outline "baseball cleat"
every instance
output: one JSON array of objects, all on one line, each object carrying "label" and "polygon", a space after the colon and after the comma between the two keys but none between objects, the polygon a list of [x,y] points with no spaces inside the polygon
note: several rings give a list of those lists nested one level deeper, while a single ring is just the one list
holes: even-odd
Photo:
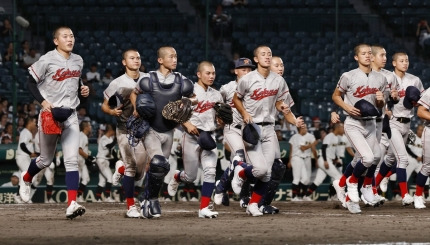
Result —
[{"label": "baseball cleat", "polygon": [[112,177],[112,185],[116,186],[119,185],[121,179],[123,175],[118,172],[120,171],[118,171],[121,166],[125,166],[123,162],[120,160],[118,160],[115,164],[115,171]]},{"label": "baseball cleat", "polygon": [[353,214],[357,214],[361,213],[361,210],[359,205],[358,202],[357,202],[350,201],[346,202],[346,205],[349,211]]},{"label": "baseball cleat", "polygon": [[219,213],[215,211],[210,210],[207,206],[206,208],[200,209],[199,212],[199,218],[217,218],[217,217]]},{"label": "baseball cleat", "polygon": [[84,206],[80,205],[75,201],[71,201],[70,205],[69,206],[66,210],[66,218],[71,219],[73,219],[77,217],[78,216],[82,216],[85,212],[86,211]]},{"label": "baseball cleat", "polygon": [[348,190],[347,192],[349,197],[350,198],[352,202],[358,203],[360,199],[358,192],[358,183],[351,183],[350,181],[350,177],[349,177],[346,182]]},{"label": "baseball cleat", "polygon": [[247,206],[246,213],[253,216],[254,217],[262,216],[263,214],[259,209],[258,204],[256,203],[252,203]]},{"label": "baseball cleat", "polygon": [[243,168],[243,167],[239,165],[237,166],[236,166],[234,170],[234,174],[233,178],[231,182],[231,186],[235,194],[239,195],[241,191],[242,186],[244,182],[244,178],[243,180],[239,175],[239,173]]},{"label": "baseball cleat", "polygon": [[362,196],[361,197],[362,200],[365,199],[369,205],[374,206],[379,201],[375,200],[375,196],[373,192],[372,185],[365,185],[367,186],[363,186],[361,189]]},{"label": "baseball cleat", "polygon": [[261,205],[259,209],[261,213],[266,214],[275,214],[279,213],[279,209],[274,206],[268,205]]},{"label": "baseball cleat", "polygon": [[402,199],[402,205],[405,206],[412,204],[414,202],[414,198],[407,193]]},{"label": "baseball cleat", "polygon": [[31,183],[23,180],[24,175],[28,172],[26,171],[25,171],[21,173],[19,180],[19,194],[21,198],[24,203],[28,203],[30,201],[31,197]]},{"label": "baseball cleat", "polygon": [[149,201],[147,200],[143,200],[143,202],[141,204],[141,215],[143,218],[150,219],[154,217],[150,214],[149,209]]},{"label": "baseball cleat", "polygon": [[239,203],[241,208],[247,208],[248,204],[249,204],[250,198],[248,197],[244,197],[240,199],[240,203]]},{"label": "baseball cleat", "polygon": [[137,209],[138,208],[134,205],[133,205],[131,206],[130,206],[126,214],[126,217],[129,218],[140,218],[141,216],[141,215]]},{"label": "baseball cleat", "polygon": [[381,190],[383,193],[387,192],[388,185],[389,179],[389,177],[384,177],[381,181],[379,186]]},{"label": "baseball cleat", "polygon": [[178,170],[176,170],[175,173],[171,179],[168,185],[168,192],[170,196],[175,196],[177,192],[179,185],[179,183],[174,176],[180,173],[180,171]]},{"label": "baseball cleat", "polygon": [[423,196],[420,196],[414,195],[413,200],[414,198],[414,207],[417,209],[422,209],[426,208],[425,204],[424,204],[425,202]]},{"label": "baseball cleat", "polygon": [[313,201],[311,197],[309,196],[304,196],[302,200],[305,201]]},{"label": "baseball cleat", "polygon": [[333,186],[336,191],[336,195],[339,200],[342,204],[342,206],[345,206],[345,186],[341,187],[339,184],[340,181],[338,179],[333,181]]}]

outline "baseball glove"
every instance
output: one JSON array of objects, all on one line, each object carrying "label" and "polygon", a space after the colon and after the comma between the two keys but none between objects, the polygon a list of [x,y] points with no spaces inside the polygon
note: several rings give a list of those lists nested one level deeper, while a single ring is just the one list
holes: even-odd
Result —
[{"label": "baseball glove", "polygon": [[214,109],[216,112],[216,117],[220,118],[223,122],[227,124],[231,124],[233,121],[233,114],[232,109],[230,105],[225,103],[218,102],[214,104]]},{"label": "baseball glove", "polygon": [[61,134],[62,130],[58,122],[54,120],[53,115],[51,112],[47,111],[43,111],[41,114],[41,122],[42,130],[44,134]]},{"label": "baseball glove", "polygon": [[192,114],[192,103],[190,99],[186,98],[182,98],[181,100],[173,101],[175,102],[170,102],[163,108],[162,113],[163,117],[168,120],[171,120],[175,122],[180,124],[184,123],[189,120]]}]

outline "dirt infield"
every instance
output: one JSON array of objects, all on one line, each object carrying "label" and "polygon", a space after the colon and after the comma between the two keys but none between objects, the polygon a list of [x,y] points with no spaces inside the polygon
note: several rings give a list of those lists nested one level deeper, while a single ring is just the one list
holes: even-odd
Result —
[{"label": "dirt infield", "polygon": [[125,219],[125,203],[86,203],[86,214],[73,220],[66,220],[65,215],[66,204],[8,204],[0,205],[0,244],[140,244],[145,241],[151,244],[321,244],[334,243],[338,244],[351,243],[395,243],[430,242],[430,213],[428,209],[416,210],[411,206],[403,208],[399,202],[389,202],[378,208],[362,207],[362,214],[352,215],[347,210],[339,208],[336,202],[317,201],[319,202],[278,202],[274,204],[281,209],[280,214],[260,217],[251,217],[246,215],[236,202],[232,202],[229,207],[220,206],[215,209],[221,213],[217,219],[201,219],[197,218],[198,203],[185,202],[162,203],[162,218],[149,220],[141,219]]}]

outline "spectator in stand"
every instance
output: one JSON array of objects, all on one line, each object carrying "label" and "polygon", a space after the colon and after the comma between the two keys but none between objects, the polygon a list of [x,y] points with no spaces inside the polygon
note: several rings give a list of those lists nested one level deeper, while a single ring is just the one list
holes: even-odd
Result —
[{"label": "spectator in stand", "polygon": [[0,113],[0,131],[3,131],[6,127],[7,123],[9,122],[7,114],[3,113]]},{"label": "spectator in stand", "polygon": [[220,45],[220,42],[223,42],[225,37],[229,37],[229,36],[231,32],[231,16],[222,10],[222,5],[218,5],[216,11],[213,15],[212,17],[212,21],[211,25],[212,25],[213,32],[217,45]]},{"label": "spectator in stand", "polygon": [[3,24],[4,25],[0,26],[0,35],[2,38],[7,37],[11,37],[13,32],[12,26],[9,19],[7,19],[7,18],[3,20]]},{"label": "spectator in stand", "polygon": [[320,128],[322,128],[321,123],[321,121],[319,117],[318,116],[314,116],[313,118],[312,116],[312,125],[309,129],[308,131],[312,134],[313,133],[319,131]]},{"label": "spectator in stand", "polygon": [[13,187],[18,186],[19,182],[19,179],[20,173],[21,172],[17,171],[13,173],[10,178],[10,182],[7,182],[1,185],[1,187]]},{"label": "spectator in stand", "polygon": [[417,25],[416,36],[418,40],[418,42],[421,48],[425,48],[424,45],[424,41],[430,38],[430,28],[428,24],[427,20],[421,19],[419,23]]},{"label": "spectator in stand", "polygon": [[102,82],[106,85],[107,85],[115,78],[113,78],[111,69],[106,69],[105,72],[104,77],[103,75]]},{"label": "spectator in stand", "polygon": [[99,72],[97,71],[98,67],[96,63],[92,63],[90,67],[90,71],[86,73],[86,77],[89,83],[90,82],[97,82],[101,81],[101,77]]},{"label": "spectator in stand", "polygon": [[[3,55],[3,61],[6,62],[10,62],[12,61],[14,52],[13,51],[13,44],[11,41],[8,45],[8,47]],[[17,62],[18,60],[18,56],[16,52],[15,53],[15,58]]]},{"label": "spectator in stand", "polygon": [[248,2],[247,0],[222,0],[222,5],[226,7],[235,7],[233,6],[241,7],[245,6],[249,3]]},{"label": "spectator in stand", "polygon": [[28,104],[27,109],[27,114],[28,116],[32,116],[33,117],[38,115],[39,113],[39,112],[35,103],[33,102],[32,102]]},{"label": "spectator in stand", "polygon": [[90,122],[91,120],[89,116],[87,115],[87,111],[85,107],[82,106],[78,108],[77,113],[79,123],[80,125],[82,121],[85,121]]},{"label": "spectator in stand", "polygon": [[41,54],[38,52],[33,48],[32,47],[29,51],[29,53],[24,55],[23,58],[23,62],[22,66],[25,68],[27,68],[37,61],[39,60]]},{"label": "spectator in stand", "polygon": [[19,59],[22,60],[23,60],[23,56],[24,57],[30,53],[30,44],[27,40],[23,40],[21,43],[21,47],[19,51],[18,50]]}]

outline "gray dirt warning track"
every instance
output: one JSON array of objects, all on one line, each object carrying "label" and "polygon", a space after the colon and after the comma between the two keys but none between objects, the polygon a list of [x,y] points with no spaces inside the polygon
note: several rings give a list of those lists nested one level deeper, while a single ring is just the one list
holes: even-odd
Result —
[{"label": "gray dirt warning track", "polygon": [[403,208],[399,202],[389,202],[379,208],[362,207],[362,215],[352,215],[347,210],[339,208],[336,202],[278,202],[274,204],[281,209],[281,213],[276,215],[266,215],[262,217],[250,217],[239,207],[238,202],[232,202],[229,207],[217,206],[216,209],[220,214],[217,219],[201,219],[197,218],[198,203],[185,202],[162,203],[162,217],[158,219],[125,219],[125,203],[84,203],[87,211],[84,216],[71,220],[65,218],[65,204],[0,204],[0,244],[139,244],[143,242],[151,244],[307,244],[403,243],[430,242],[430,210],[416,210],[411,206]]}]

